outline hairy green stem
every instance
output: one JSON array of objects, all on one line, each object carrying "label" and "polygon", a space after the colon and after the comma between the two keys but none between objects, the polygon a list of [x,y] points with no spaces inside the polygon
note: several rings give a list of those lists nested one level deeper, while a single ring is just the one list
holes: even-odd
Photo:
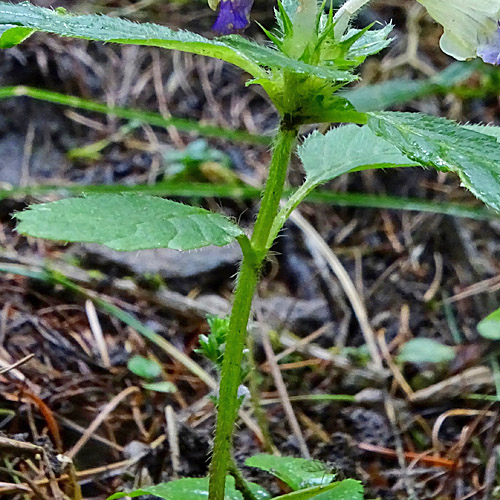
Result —
[{"label": "hairy green stem", "polygon": [[282,124],[276,137],[267,181],[259,212],[251,240],[253,253],[247,252],[244,256],[237,280],[229,327],[229,334],[224,355],[218,401],[218,412],[212,460],[210,466],[209,500],[223,500],[226,476],[231,458],[232,436],[239,404],[237,394],[241,376],[241,365],[252,301],[258,281],[262,263],[268,251],[268,240],[279,206],[286,177],[286,173],[292,149],[298,130]]},{"label": "hairy green stem", "polygon": [[228,471],[233,477],[235,481],[235,485],[237,489],[241,492],[244,500],[257,500],[256,496],[254,495],[235,461],[233,457],[231,458]]}]

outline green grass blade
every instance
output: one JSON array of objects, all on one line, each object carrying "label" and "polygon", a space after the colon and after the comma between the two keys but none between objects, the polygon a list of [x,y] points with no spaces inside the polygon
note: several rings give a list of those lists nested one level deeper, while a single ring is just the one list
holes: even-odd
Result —
[{"label": "green grass blade", "polygon": [[264,136],[254,135],[244,131],[232,130],[210,125],[201,124],[194,120],[173,117],[165,118],[159,113],[117,106],[110,106],[87,99],[67,95],[47,90],[26,86],[10,86],[8,87],[0,87],[0,99],[26,96],[34,99],[61,105],[114,116],[128,120],[132,120],[164,128],[172,126],[183,132],[193,132],[205,136],[255,144],[269,145],[271,139]]},{"label": "green grass blade", "polygon": [[454,87],[468,79],[479,66],[474,62],[455,62],[441,72],[431,78],[418,80],[402,79],[396,79],[376,84],[363,86],[358,88],[341,91],[340,94],[353,104],[356,109],[361,112],[384,110],[394,106],[401,105],[414,99],[431,95],[447,93]]},{"label": "green grass blade", "polygon": [[[175,183],[166,181],[153,185],[124,186],[120,185],[68,185],[64,186],[50,185],[44,185],[0,190],[0,199],[12,198],[29,195],[36,196],[53,193],[63,196],[100,193],[125,193],[129,192],[153,195],[186,198],[223,198],[241,200],[259,200],[262,192],[256,188],[248,186],[237,186],[200,183]],[[479,220],[491,220],[498,219],[498,214],[484,206],[469,206],[463,203],[439,202],[393,196],[364,194],[360,193],[337,193],[329,191],[312,191],[305,200],[311,203],[326,204],[337,206],[374,209],[386,209],[432,213]],[[288,188],[284,193],[285,198],[291,197],[297,190]]]}]

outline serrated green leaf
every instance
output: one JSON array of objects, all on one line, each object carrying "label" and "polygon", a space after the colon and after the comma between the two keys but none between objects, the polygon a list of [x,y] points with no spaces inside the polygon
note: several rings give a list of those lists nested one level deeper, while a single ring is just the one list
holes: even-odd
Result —
[{"label": "serrated green leaf", "polygon": [[[370,55],[377,54],[391,43],[391,39],[388,39],[388,35],[392,32],[394,25],[388,24],[381,29],[371,30],[367,30],[353,43],[348,52],[348,58],[351,59],[365,58]],[[352,29],[344,36],[347,40],[357,34],[360,30]]]},{"label": "serrated green leaf", "polygon": [[500,340],[500,309],[498,309],[479,322],[477,326],[478,331],[481,336],[488,339],[493,340]]},{"label": "serrated green leaf", "polygon": [[249,458],[245,461],[245,465],[258,468],[268,472],[279,478],[294,490],[299,490],[316,486],[325,485],[331,483],[336,477],[336,475],[328,471],[328,469],[322,462],[292,457],[284,457],[265,454],[258,454]]},{"label": "serrated green leaf", "polygon": [[455,351],[452,347],[440,343],[432,339],[424,338],[415,338],[405,343],[402,347],[398,356],[398,358],[401,362],[420,363],[443,363],[448,362],[454,359],[456,355]]},{"label": "serrated green leaf", "polygon": [[275,500],[307,500],[311,499],[318,500],[363,500],[363,487],[360,482],[352,479],[347,479],[345,480],[327,485],[313,487],[297,491],[276,497]]},{"label": "serrated green leaf", "polygon": [[463,185],[484,202],[496,210],[500,210],[500,145],[494,138],[482,133],[470,130],[446,119],[413,113],[380,112],[378,113],[369,113],[368,126],[379,136],[389,141],[410,158],[424,166],[433,167],[441,171],[452,171],[459,175]]},{"label": "serrated green leaf", "polygon": [[[210,40],[197,34],[182,30],[176,31],[163,26],[147,23],[138,24],[124,19],[98,15],[79,15],[63,14],[51,9],[35,6],[26,1],[15,5],[8,3],[0,2],[0,26],[16,26],[54,34],[65,37],[78,38],[109,42],[154,46],[185,51],[219,58],[238,65],[248,70],[258,68],[255,64],[243,55],[236,52],[218,40]],[[261,72],[257,71],[258,76]]]},{"label": "serrated green leaf", "polygon": [[311,65],[289,57],[278,51],[256,43],[237,35],[230,35],[218,39],[227,45],[244,54],[261,65],[270,67],[286,69],[301,74],[311,75],[331,81],[340,81],[346,83],[358,78],[347,71],[342,71],[332,67]]},{"label": "serrated green leaf", "polygon": [[180,30],[176,31],[164,26],[148,23],[139,24],[123,19],[99,15],[72,15],[37,6],[24,2],[14,5],[0,1],[0,29],[16,27],[55,34],[63,37],[80,38],[105,42],[152,46],[183,51],[221,59],[240,67],[255,77],[265,79],[269,76],[265,68],[287,69],[293,72],[315,75],[322,78],[346,81],[353,81],[352,74],[334,69],[318,67],[294,60],[269,47],[260,45],[238,36],[223,37],[212,40],[191,32]]},{"label": "serrated green leaf", "polygon": [[[152,495],[167,500],[208,500],[208,486],[209,482],[208,478],[185,478],[166,483],[162,483],[154,486],[144,487],[140,489],[129,492],[118,492],[110,496],[107,500],[116,500],[127,496],[133,498],[145,495]],[[233,477],[227,477],[224,500],[243,500],[241,493],[235,489]]]},{"label": "serrated green leaf", "polygon": [[155,361],[144,357],[139,355],[135,355],[128,360],[127,367],[131,372],[140,377],[147,379],[153,379],[161,375],[162,369],[160,365]]},{"label": "serrated green leaf", "polygon": [[413,166],[418,164],[404,155],[394,146],[385,140],[378,137],[366,126],[347,125],[335,128],[323,135],[316,131],[307,137],[303,144],[299,147],[297,152],[306,172],[306,183],[316,186],[333,179],[342,174],[361,167],[378,166],[376,167]]},{"label": "serrated green leaf", "polygon": [[382,138],[378,137],[366,126],[361,127],[352,124],[335,128],[323,135],[316,131],[307,137],[302,145],[298,148],[297,153],[303,164],[306,174],[306,180],[282,208],[274,222],[269,242],[273,241],[292,212],[306,196],[318,186],[337,177],[342,174],[358,169],[377,168],[403,166],[418,166],[417,162],[411,160],[400,152],[397,148]]},{"label": "serrated green leaf", "polygon": [[496,126],[488,125],[476,124],[471,125],[464,125],[463,128],[493,137],[500,143],[500,127]]},{"label": "serrated green leaf", "polygon": [[108,195],[92,195],[81,198],[71,198],[49,203],[33,205],[26,210],[15,215],[20,222],[16,230],[23,234],[59,241],[100,243],[116,250],[127,251],[156,248],[168,248],[180,250],[189,250],[210,245],[223,246],[243,235],[243,231],[223,216],[209,211],[156,197],[131,194],[112,194]]}]

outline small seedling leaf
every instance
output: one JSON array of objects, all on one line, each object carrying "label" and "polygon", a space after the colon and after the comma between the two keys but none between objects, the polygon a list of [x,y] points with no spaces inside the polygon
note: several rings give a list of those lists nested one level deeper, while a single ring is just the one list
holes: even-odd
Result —
[{"label": "small seedling leaf", "polygon": [[[130,497],[134,498],[144,495],[152,495],[167,500],[208,500],[208,488],[209,482],[208,478],[185,478],[182,479],[143,488],[129,492],[119,492],[110,496],[107,500],[113,500],[125,497]],[[227,477],[224,500],[243,500],[242,494],[235,489],[234,479],[231,477]],[[259,487],[254,487],[250,484],[252,491],[261,493],[266,491]],[[257,496],[258,500],[267,500],[269,495],[265,496]]]},{"label": "small seedling leaf", "polygon": [[369,114],[368,126],[377,134],[390,142],[411,159],[418,162],[423,166],[433,167],[441,171],[450,171],[459,175],[463,185],[485,203],[495,209],[500,211],[500,170],[498,166],[498,160],[500,156],[500,145],[495,138],[489,135],[468,129],[449,120],[416,113],[379,112]]},{"label": "small seedling leaf", "polygon": [[105,194],[76,198],[71,198],[49,203],[33,205],[26,210],[15,215],[20,222],[17,229],[22,234],[59,241],[100,243],[116,250],[125,251],[158,248],[168,248],[180,250],[189,250],[210,245],[223,246],[230,243],[243,234],[242,230],[223,216],[209,211],[156,197],[131,194]]},{"label": "small seedling leaf", "polygon": [[500,309],[498,309],[491,313],[478,324],[477,328],[480,335],[485,338],[492,340],[500,340]]},{"label": "small seedling leaf", "polygon": [[268,472],[279,478],[294,490],[298,490],[331,483],[337,476],[329,471],[327,466],[321,462],[299,458],[289,457],[281,457],[265,454],[259,454],[251,457],[246,460],[245,465],[258,468]]},{"label": "small seedling leaf", "polygon": [[401,349],[398,358],[401,362],[420,363],[446,363],[452,361],[455,357],[456,354],[454,349],[450,346],[444,345],[432,339],[424,338],[415,338],[405,343]]},{"label": "small seedling leaf", "polygon": [[281,496],[275,497],[275,500],[307,500],[311,499],[316,500],[363,500],[363,487],[360,482],[352,479],[347,479],[342,481],[333,483],[327,485],[317,486],[292,492]]},{"label": "small seedling leaf", "polygon": [[163,393],[173,393],[177,391],[177,390],[176,386],[172,383],[167,381],[162,381],[158,382],[154,382],[141,384],[143,388],[151,391]]},{"label": "small seedling leaf", "polygon": [[136,375],[142,378],[147,379],[154,379],[160,376],[162,372],[161,366],[155,361],[139,355],[135,355],[128,360],[127,366],[130,371]]},{"label": "small seedling leaf", "polygon": [[4,24],[6,25],[0,26],[0,49],[5,49],[13,47],[17,45],[27,39],[27,38],[35,31],[29,28],[19,27],[12,25]]}]

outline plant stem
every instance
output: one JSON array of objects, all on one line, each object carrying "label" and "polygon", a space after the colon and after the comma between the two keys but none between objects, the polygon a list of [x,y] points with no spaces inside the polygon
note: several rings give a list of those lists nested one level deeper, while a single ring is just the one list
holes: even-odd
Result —
[{"label": "plant stem", "polygon": [[243,475],[239,469],[233,457],[231,458],[228,471],[233,477],[235,481],[235,485],[237,489],[241,492],[244,500],[257,500],[256,496],[253,493],[249,487]]},{"label": "plant stem", "polygon": [[232,438],[233,430],[239,405],[237,394],[241,376],[241,365],[252,301],[258,281],[262,263],[268,252],[268,237],[278,210],[286,177],[286,173],[292,149],[297,133],[297,127],[288,127],[282,123],[276,137],[267,181],[259,212],[251,240],[253,253],[247,252],[244,256],[237,280],[230,320],[229,331],[222,368],[218,402],[218,412],[212,461],[210,467],[209,500],[223,500],[226,476],[231,456]]},{"label": "plant stem", "polygon": [[267,239],[272,227],[274,219],[277,214],[283,191],[283,187],[285,182],[287,169],[293,144],[297,135],[297,128],[288,129],[282,124],[276,138],[269,173],[258,216],[251,239],[251,242],[258,259],[262,262],[268,252]]}]

